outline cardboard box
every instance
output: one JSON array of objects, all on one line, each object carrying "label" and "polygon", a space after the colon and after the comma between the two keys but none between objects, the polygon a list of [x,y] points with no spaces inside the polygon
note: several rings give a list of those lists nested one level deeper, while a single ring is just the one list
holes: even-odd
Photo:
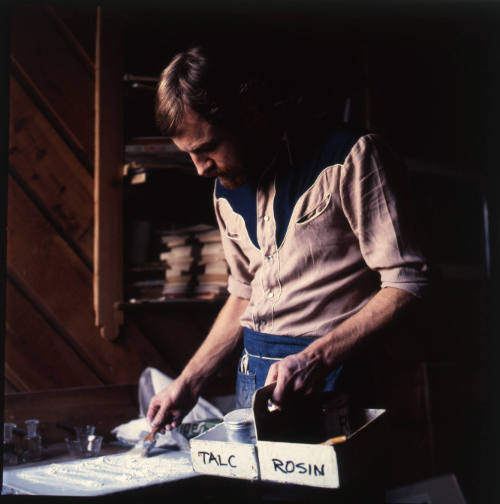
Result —
[{"label": "cardboard box", "polygon": [[[319,430],[301,424],[300,420],[287,418],[279,412],[269,412],[268,401],[273,386],[267,386],[256,391],[253,401],[253,410],[256,433],[256,444],[235,443],[228,441],[224,424],[220,424],[200,435],[190,440],[193,469],[199,473],[254,480],[258,479],[275,482],[296,484],[327,488],[341,488],[358,477],[376,458],[383,450],[385,422],[383,422],[385,410],[379,409],[364,409],[352,413],[352,426],[346,425],[346,416],[339,410],[332,411],[327,417],[329,424],[324,438],[317,438],[323,434],[323,429]],[[341,444],[327,445],[321,443],[339,434],[338,429],[347,427],[350,431],[341,436]]]},{"label": "cardboard box", "polygon": [[236,443],[228,441],[224,424],[222,423],[203,433],[190,441],[191,453],[191,457],[194,470],[200,473],[244,479],[255,480],[259,478],[259,473],[257,456],[255,444]]},{"label": "cardboard box", "polygon": [[[327,488],[341,488],[357,478],[368,468],[383,450],[385,424],[384,419],[385,409],[364,409],[351,413],[352,430],[343,436],[337,437],[338,444],[329,445],[318,443],[274,441],[272,438],[283,423],[283,419],[278,417],[279,412],[270,412],[267,406],[270,391],[267,386],[255,392],[253,409],[256,426],[258,461],[262,480]],[[334,436],[340,434],[333,429]]]}]

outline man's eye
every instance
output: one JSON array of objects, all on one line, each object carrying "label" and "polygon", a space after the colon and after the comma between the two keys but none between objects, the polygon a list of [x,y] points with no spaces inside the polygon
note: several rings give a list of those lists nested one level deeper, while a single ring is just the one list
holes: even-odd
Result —
[{"label": "man's eye", "polygon": [[206,152],[210,152],[216,149],[219,143],[218,141],[214,141],[204,147],[204,151]]},{"label": "man's eye", "polygon": [[206,154],[214,151],[219,146],[220,142],[221,141],[215,140],[213,142],[206,144],[192,152],[195,154]]}]

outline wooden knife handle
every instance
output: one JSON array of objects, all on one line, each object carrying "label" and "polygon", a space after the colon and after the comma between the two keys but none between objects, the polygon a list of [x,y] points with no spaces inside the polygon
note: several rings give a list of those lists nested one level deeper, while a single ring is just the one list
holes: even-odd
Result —
[{"label": "wooden knife handle", "polygon": [[153,441],[155,437],[155,436],[160,429],[160,426],[153,426],[151,431],[144,439],[144,441]]},{"label": "wooden knife handle", "polygon": [[319,444],[326,445],[333,445],[342,443],[347,441],[347,436],[343,435],[339,436],[337,436],[329,439]]}]

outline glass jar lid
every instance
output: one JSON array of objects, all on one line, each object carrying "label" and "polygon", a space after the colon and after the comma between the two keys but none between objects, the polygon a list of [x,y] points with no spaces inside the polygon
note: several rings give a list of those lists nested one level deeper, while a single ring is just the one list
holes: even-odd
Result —
[{"label": "glass jar lid", "polygon": [[239,429],[247,428],[253,424],[253,416],[251,408],[240,409],[234,410],[230,412],[224,416],[224,424],[229,428],[234,430]]}]

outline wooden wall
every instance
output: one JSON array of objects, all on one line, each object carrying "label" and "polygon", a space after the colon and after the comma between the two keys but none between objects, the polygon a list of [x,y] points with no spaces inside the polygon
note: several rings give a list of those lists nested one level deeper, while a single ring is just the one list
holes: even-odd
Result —
[{"label": "wooden wall", "polygon": [[92,305],[93,225],[94,52],[96,23],[95,8],[51,7],[44,5],[12,9],[11,29],[10,126],[8,196],[5,365],[6,391],[34,391],[53,388],[106,384],[135,383],[143,367],[150,365],[168,370],[167,362],[151,341],[131,322],[127,323],[120,338],[114,342],[103,340],[95,327]]}]

